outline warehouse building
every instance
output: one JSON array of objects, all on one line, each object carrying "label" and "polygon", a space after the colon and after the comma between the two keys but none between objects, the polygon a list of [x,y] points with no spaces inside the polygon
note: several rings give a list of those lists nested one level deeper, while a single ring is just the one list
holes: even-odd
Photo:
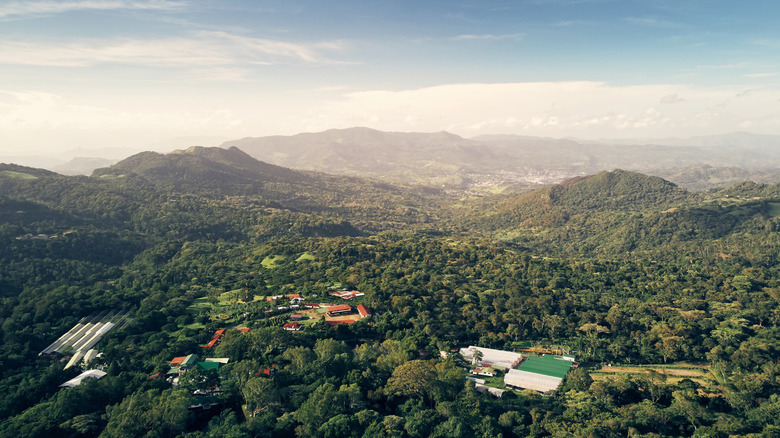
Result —
[{"label": "warehouse building", "polygon": [[574,362],[559,356],[549,355],[545,355],[540,357],[530,357],[520,364],[519,369],[512,369],[505,375],[504,380],[505,385],[523,389],[529,389],[541,392],[546,392],[553,391],[559,387]]}]

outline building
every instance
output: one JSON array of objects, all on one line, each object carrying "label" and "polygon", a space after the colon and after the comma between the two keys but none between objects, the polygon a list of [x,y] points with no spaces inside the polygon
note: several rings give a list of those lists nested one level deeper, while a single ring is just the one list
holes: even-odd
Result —
[{"label": "building", "polygon": [[483,367],[478,367],[471,370],[470,373],[471,374],[483,376],[492,377],[496,375],[496,370],[491,366],[481,366]]},{"label": "building", "polygon": [[329,316],[336,316],[341,315],[348,314],[352,313],[352,307],[349,305],[339,305],[335,306],[327,307],[327,309]]},{"label": "building", "polygon": [[293,314],[289,316],[289,319],[292,321],[299,321],[303,319],[303,315],[299,314]]},{"label": "building", "polygon": [[364,293],[357,291],[332,291],[334,292],[329,292],[329,295],[338,297],[347,300],[365,295]]},{"label": "building", "polygon": [[365,318],[371,316],[371,312],[369,310],[365,305],[361,304],[357,306],[357,310],[361,317],[361,318]]},{"label": "building", "polygon": [[524,359],[522,354],[506,351],[473,346],[469,346],[468,348],[461,348],[459,352],[464,358],[474,364],[479,363],[491,365],[495,365],[506,368],[514,368]]},{"label": "building", "polygon": [[292,331],[299,331],[302,329],[302,325],[298,323],[288,323],[283,325],[283,329],[285,330]]},{"label": "building", "polygon": [[553,391],[559,387],[568,372],[572,366],[573,362],[559,356],[546,355],[539,357],[530,357],[520,365],[519,369],[512,369],[505,375],[504,379],[505,385],[523,389],[529,389],[541,392],[546,392]]},{"label": "building", "polygon": [[84,379],[89,378],[93,378],[100,379],[104,377],[107,373],[103,371],[94,369],[86,371],[74,378],[60,385],[60,387],[74,387],[80,385]]}]

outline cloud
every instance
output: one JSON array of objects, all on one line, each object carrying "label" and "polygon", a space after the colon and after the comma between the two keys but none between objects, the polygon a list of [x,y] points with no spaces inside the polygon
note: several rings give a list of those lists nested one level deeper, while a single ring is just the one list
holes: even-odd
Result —
[{"label": "cloud", "polygon": [[314,63],[334,63],[319,52],[339,49],[342,45],[333,42],[306,44],[233,35],[225,32],[200,32],[190,37],[151,39],[135,39],[129,38],[108,40],[92,39],[66,43],[51,43],[20,41],[0,41],[0,64],[69,67],[84,67],[99,64],[128,64],[162,66],[217,66],[247,64],[276,64],[293,62]]},{"label": "cloud", "polygon": [[683,102],[685,101],[685,99],[679,98],[677,94],[675,93],[676,94],[667,95],[663,97],[660,99],[660,103],[667,104],[671,104]]},{"label": "cloud", "polygon": [[525,37],[525,34],[520,33],[516,34],[506,34],[502,35],[486,34],[469,34],[459,35],[453,38],[455,40],[494,40],[520,40]]},{"label": "cloud", "polygon": [[0,6],[0,18],[41,15],[62,13],[71,11],[88,10],[168,10],[180,9],[187,4],[181,1],[157,0],[149,0],[145,1],[135,0],[83,0],[81,1],[19,1],[13,2]]},{"label": "cloud", "polygon": [[660,20],[656,18],[650,17],[628,17],[624,19],[629,23],[635,25],[640,25],[649,27],[666,28],[678,28],[683,27],[681,24],[664,20]]},{"label": "cloud", "polygon": [[718,65],[704,65],[696,66],[697,69],[718,70],[735,69],[739,69],[744,68],[748,66],[748,64],[743,62],[743,63],[726,64]]},{"label": "cloud", "polygon": [[[466,137],[486,133],[509,133],[546,136],[577,136],[587,138],[639,136],[683,136],[738,130],[741,122],[747,119],[763,121],[754,128],[767,130],[775,129],[780,120],[774,109],[780,90],[767,89],[734,99],[743,90],[737,87],[702,88],[689,85],[669,84],[618,86],[600,82],[581,81],[486,84],[454,84],[400,91],[381,90],[363,91],[345,94],[343,99],[315,109],[316,117],[300,119],[312,130],[371,124],[376,129],[431,132],[446,129]],[[667,105],[684,101],[686,105]],[[727,102],[722,106],[717,106],[717,102]]]},{"label": "cloud", "polygon": [[[378,89],[359,91],[339,87],[295,93],[283,90],[259,89],[257,83],[248,82],[237,95],[224,94],[216,87],[210,95],[187,96],[176,90],[157,89],[156,93],[116,92],[109,101],[82,95],[65,96],[32,91],[0,93],[0,148],[38,148],[48,145],[97,147],[109,140],[122,146],[152,144],[164,138],[194,135],[207,135],[233,138],[321,131],[333,128],[364,126],[387,131],[434,132],[445,130],[467,137],[483,134],[514,134],[553,137],[606,138],[633,137],[682,137],[744,130],[746,121],[750,121],[750,131],[762,133],[780,133],[779,89],[766,86],[737,98],[745,90],[744,86],[705,87],[681,84],[660,84],[620,86],[604,82],[573,81],[567,82],[485,83],[460,83],[401,90]],[[205,68],[203,73],[240,78],[240,71]],[[685,95],[685,104],[675,105],[661,102],[682,100]]]},{"label": "cloud", "polygon": [[768,73],[759,73],[747,74],[743,75],[744,77],[753,78],[759,78],[772,77],[777,75],[779,73],[772,73],[766,72]]}]

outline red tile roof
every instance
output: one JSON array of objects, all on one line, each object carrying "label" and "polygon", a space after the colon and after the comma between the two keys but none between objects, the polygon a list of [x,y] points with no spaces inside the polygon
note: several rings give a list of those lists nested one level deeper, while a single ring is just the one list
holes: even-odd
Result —
[{"label": "red tile roof", "polygon": [[328,312],[330,312],[351,311],[352,307],[349,305],[337,305],[335,306],[327,307]]},{"label": "red tile roof", "polygon": [[183,357],[174,357],[170,362],[170,366],[179,366],[186,358],[186,356],[181,356]]},{"label": "red tile roof", "polygon": [[286,323],[288,324],[284,324],[283,327],[284,329],[293,330],[297,330],[301,328],[302,327],[301,324],[297,323]]},{"label": "red tile roof", "polygon": [[371,313],[365,305],[361,304],[357,306],[358,313],[363,317],[369,316],[372,314]]},{"label": "red tile roof", "polygon": [[334,327],[341,324],[351,324],[355,322],[355,320],[340,320],[338,321],[327,321],[329,325],[334,326]]},{"label": "red tile roof", "polygon": [[298,298],[301,298],[300,294],[296,294],[298,293],[294,294],[289,294],[284,296],[288,299]]},{"label": "red tile roof", "polygon": [[225,331],[225,329],[220,329],[216,331],[214,335],[216,338],[216,336],[220,336],[224,335]]}]

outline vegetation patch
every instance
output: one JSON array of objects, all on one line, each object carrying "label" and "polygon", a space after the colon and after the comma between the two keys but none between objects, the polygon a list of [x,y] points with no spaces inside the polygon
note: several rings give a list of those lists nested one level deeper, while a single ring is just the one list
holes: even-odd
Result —
[{"label": "vegetation patch", "polygon": [[267,256],[262,260],[261,265],[268,269],[273,269],[277,267],[279,263],[285,259],[286,257],[282,255],[273,255],[271,256]]},{"label": "vegetation patch", "polygon": [[307,252],[300,255],[296,260],[298,262],[302,261],[315,260],[316,258],[314,255]]},{"label": "vegetation patch", "polygon": [[36,176],[21,172],[11,171],[6,170],[4,171],[0,171],[0,177],[14,178],[19,179],[34,180],[39,178]]}]

